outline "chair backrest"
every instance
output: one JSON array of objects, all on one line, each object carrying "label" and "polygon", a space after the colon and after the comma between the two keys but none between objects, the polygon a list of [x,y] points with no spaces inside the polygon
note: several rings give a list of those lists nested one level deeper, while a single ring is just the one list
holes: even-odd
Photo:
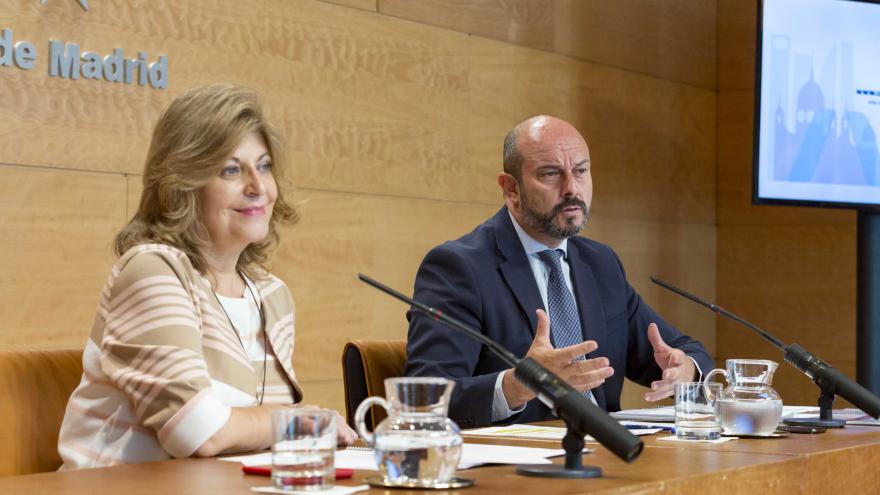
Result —
[{"label": "chair backrest", "polygon": [[[346,418],[349,425],[354,428],[354,414],[359,404],[369,396],[385,396],[384,379],[403,376],[406,354],[406,340],[382,341],[355,340],[347,343],[344,348],[342,360],[345,395]],[[365,423],[371,431],[387,416],[381,407],[372,407],[365,417]]]},{"label": "chair backrest", "polygon": [[82,378],[82,349],[39,351],[0,351],[0,476],[15,475],[57,470],[62,462],[57,449],[58,434],[69,397]]}]

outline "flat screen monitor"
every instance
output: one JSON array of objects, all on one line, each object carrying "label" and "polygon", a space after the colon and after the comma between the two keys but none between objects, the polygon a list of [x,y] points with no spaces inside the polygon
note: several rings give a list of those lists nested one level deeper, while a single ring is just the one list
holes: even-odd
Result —
[{"label": "flat screen monitor", "polygon": [[753,202],[759,204],[786,204],[854,208],[880,211],[880,153],[877,148],[880,129],[880,3],[873,1],[841,0],[759,0],[756,82]]}]

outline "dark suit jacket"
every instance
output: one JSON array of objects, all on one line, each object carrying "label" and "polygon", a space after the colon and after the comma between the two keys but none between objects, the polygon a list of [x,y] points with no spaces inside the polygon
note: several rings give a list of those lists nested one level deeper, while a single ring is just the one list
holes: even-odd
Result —
[{"label": "dark suit jacket", "polygon": [[[520,357],[525,356],[533,339],[537,322],[535,312],[543,303],[524,249],[517,235],[507,210],[504,206],[498,213],[467,235],[432,249],[421,264],[415,283],[414,298],[476,328]],[[713,369],[712,359],[700,343],[684,335],[661,319],[628,284],[621,262],[609,247],[581,236],[574,236],[568,240],[568,260],[575,297],[578,303],[584,338],[598,342],[598,350],[587,357],[607,356],[616,373],[593,392],[599,406],[610,411],[619,410],[624,376],[643,385],[660,378],[660,370],[655,361],[647,333],[649,323],[656,322],[666,343],[682,350],[697,361],[703,371]],[[455,380],[449,414],[463,429],[490,424],[495,383],[498,373],[509,368],[480,343],[419,312],[409,310],[406,376],[442,376]],[[524,410],[507,419],[504,423],[537,421],[554,418],[548,408],[536,399],[529,402]]]}]

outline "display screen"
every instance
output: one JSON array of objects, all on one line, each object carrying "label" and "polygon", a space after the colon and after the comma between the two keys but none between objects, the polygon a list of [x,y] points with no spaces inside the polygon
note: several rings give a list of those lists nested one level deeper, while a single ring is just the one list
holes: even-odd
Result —
[{"label": "display screen", "polygon": [[849,0],[759,0],[759,13],[755,120],[754,201],[760,204],[776,203],[880,209],[880,154],[877,134],[880,129],[880,3]]}]

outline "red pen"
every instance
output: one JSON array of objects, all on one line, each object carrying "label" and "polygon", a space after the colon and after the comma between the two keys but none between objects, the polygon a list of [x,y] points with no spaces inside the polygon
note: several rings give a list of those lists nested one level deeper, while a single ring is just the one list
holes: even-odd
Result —
[{"label": "red pen", "polygon": [[[242,465],[242,471],[246,474],[269,476],[271,475],[271,467],[267,466],[246,466]],[[335,479],[339,480],[342,479],[347,479],[353,477],[354,469],[338,468],[335,471]]]}]

